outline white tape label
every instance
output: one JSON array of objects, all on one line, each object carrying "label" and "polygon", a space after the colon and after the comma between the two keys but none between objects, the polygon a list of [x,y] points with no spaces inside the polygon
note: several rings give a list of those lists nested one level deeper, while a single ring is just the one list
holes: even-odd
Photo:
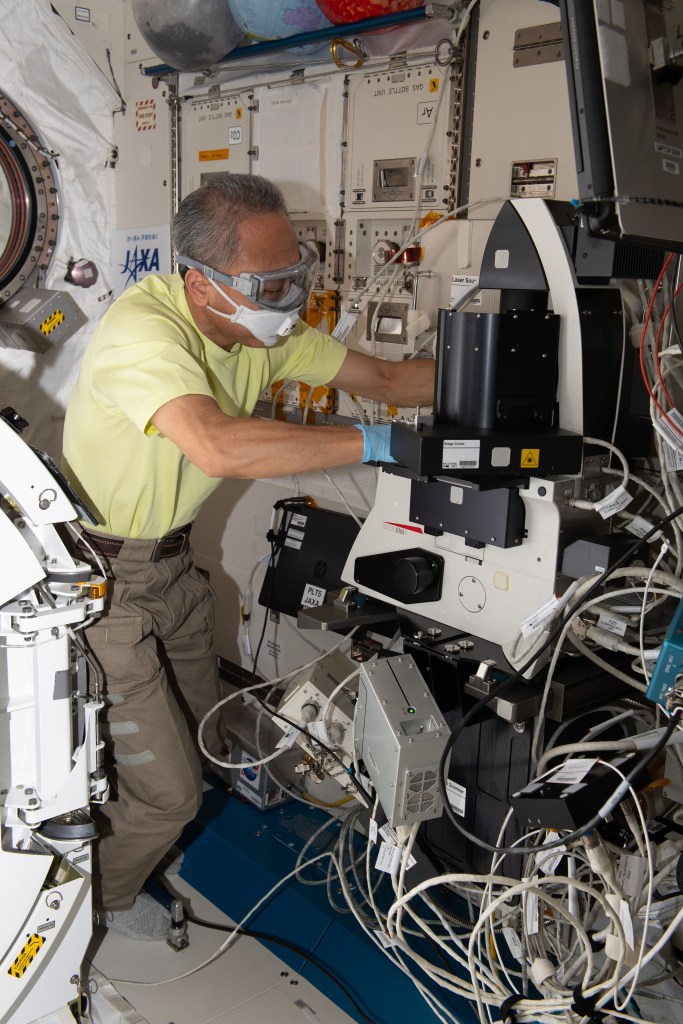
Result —
[{"label": "white tape label", "polygon": [[556,772],[549,777],[552,783],[561,783],[565,785],[570,785],[575,784],[583,780],[597,762],[597,759],[583,758],[576,758],[568,761],[559,767]]},{"label": "white tape label", "polygon": [[666,413],[667,418],[661,417],[654,421],[654,427],[671,446],[673,449],[679,452],[683,451],[683,416],[675,408]]},{"label": "white tape label", "polygon": [[559,604],[558,598],[554,597],[547,601],[534,612],[520,623],[520,631],[525,638],[536,632],[543,626],[551,621]]},{"label": "white tape label", "polygon": [[301,601],[302,607],[317,607],[323,604],[325,599],[326,591],[322,588],[307,584],[304,590]]},{"label": "white tape label", "polygon": [[524,952],[521,940],[517,933],[511,927],[503,927],[502,932],[511,954],[520,963],[524,962]]},{"label": "white tape label", "polygon": [[345,311],[340,318],[331,335],[338,340],[343,341],[352,330],[358,318],[358,314],[350,311]]},{"label": "white tape label", "polygon": [[314,721],[306,725],[307,732],[313,737],[326,745],[330,744],[327,728],[323,721]]},{"label": "white tape label", "polygon": [[[654,524],[642,517],[634,515],[633,519],[625,524],[625,530],[637,537],[643,537],[653,529]],[[662,537],[661,531],[656,531],[650,539],[654,540]],[[675,455],[679,454],[674,452],[667,444],[665,449]],[[681,457],[681,468],[683,468],[683,457]]]},{"label": "white tape label", "polygon": [[627,620],[617,615],[605,613],[600,613],[598,620],[598,626],[610,632],[622,637],[625,635],[628,624]]},{"label": "white tape label", "polygon": [[446,784],[446,790],[449,803],[456,814],[460,816],[464,816],[466,807],[466,788],[449,779]]},{"label": "white tape label", "polygon": [[621,484],[600,501],[595,503],[595,508],[604,520],[619,513],[632,501],[632,497]]}]

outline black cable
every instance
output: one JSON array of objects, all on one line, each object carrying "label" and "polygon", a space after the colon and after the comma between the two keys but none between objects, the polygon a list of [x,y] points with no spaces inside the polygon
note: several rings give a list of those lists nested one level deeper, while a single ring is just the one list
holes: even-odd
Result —
[{"label": "black cable", "polygon": [[[562,632],[564,625],[589,598],[601,588],[614,571],[623,565],[658,531],[683,513],[683,506],[679,506],[633,543],[589,588],[582,597],[569,608],[564,617],[564,621],[553,630],[544,642],[512,676],[494,685],[489,693],[476,702],[463,717],[457,728],[450,734],[439,764],[439,786],[446,815],[458,832],[476,845],[494,854],[519,855],[533,854],[538,851],[533,847],[495,847],[467,830],[458,819],[448,800],[446,774],[449,756],[460,734],[468,723],[496,698],[514,684],[523,679],[524,672],[552,645]],[[654,756],[665,744],[677,725],[680,716],[674,715],[661,740],[626,778],[630,783],[637,774],[650,763]],[[544,845],[544,850],[550,851],[584,835],[599,822],[599,817],[582,828],[554,843]]]},{"label": "black cable", "polygon": [[248,928],[232,928],[200,919],[186,912],[185,916],[188,921],[198,926],[231,934],[236,934],[266,942],[280,945],[303,957],[305,966],[308,962],[336,985],[345,996],[356,1011],[367,1024],[376,1024],[373,1020],[365,1013],[351,993],[339,979],[309,951],[304,949],[290,940]]},{"label": "black cable", "polygon": [[111,75],[112,83],[117,94],[121,102],[121,113],[125,115],[127,104],[123,96],[116,80],[111,58],[111,51],[108,47],[106,50],[106,55]]}]

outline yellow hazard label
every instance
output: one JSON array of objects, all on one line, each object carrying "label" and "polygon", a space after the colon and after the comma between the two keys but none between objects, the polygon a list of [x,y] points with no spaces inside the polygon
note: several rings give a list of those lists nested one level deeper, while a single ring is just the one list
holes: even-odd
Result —
[{"label": "yellow hazard label", "polygon": [[218,149],[199,151],[198,154],[198,158],[200,162],[221,160],[225,160],[229,158],[229,148]]},{"label": "yellow hazard label", "polygon": [[532,448],[534,449],[521,449],[521,468],[538,468],[540,461],[540,449]]},{"label": "yellow hazard label", "polygon": [[234,114],[236,119],[241,119],[243,115],[243,112],[241,107],[237,107],[235,110]]},{"label": "yellow hazard label", "polygon": [[24,974],[45,942],[44,937],[34,933],[28,937],[28,940],[18,955],[9,969],[7,974],[20,979]]},{"label": "yellow hazard label", "polygon": [[434,93],[439,91],[440,85],[440,78],[433,78],[429,80],[429,92]]},{"label": "yellow hazard label", "polygon": [[40,328],[41,332],[46,336],[65,321],[65,315],[62,310],[56,309],[41,323]]}]

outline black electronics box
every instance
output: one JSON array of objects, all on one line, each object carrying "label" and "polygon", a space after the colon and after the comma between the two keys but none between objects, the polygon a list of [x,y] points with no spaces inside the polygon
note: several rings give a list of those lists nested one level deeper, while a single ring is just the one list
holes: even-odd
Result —
[{"label": "black electronics box", "polygon": [[[590,822],[614,793],[622,782],[621,775],[607,764],[598,762],[593,758],[584,758],[580,756],[556,767],[551,775],[531,782],[512,796],[510,802],[521,821],[532,828],[568,829],[572,831],[585,826]],[[615,759],[612,763],[626,776],[638,759],[636,755]],[[642,779],[635,779],[633,784],[636,788]]]},{"label": "black electronics box", "polygon": [[347,558],[360,527],[351,516],[329,510],[301,506],[290,508],[285,512],[281,530],[281,545],[275,557],[275,567],[269,564],[259,596],[259,604],[272,610],[296,617],[302,606],[312,606],[323,603],[326,594],[343,586],[341,575]]}]

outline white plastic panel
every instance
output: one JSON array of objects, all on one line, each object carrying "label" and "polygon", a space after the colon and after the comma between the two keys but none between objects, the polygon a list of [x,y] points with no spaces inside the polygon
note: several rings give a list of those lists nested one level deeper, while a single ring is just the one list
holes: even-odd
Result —
[{"label": "white plastic panel", "polygon": [[206,175],[227,171],[234,173],[250,173],[252,169],[251,163],[252,141],[252,114],[253,98],[248,92],[237,92],[222,94],[219,90],[213,93],[192,98],[182,103],[181,158],[181,174],[180,197],[187,195],[201,184]]},{"label": "white plastic panel", "polygon": [[344,75],[337,74],[329,78],[262,85],[254,89],[256,104],[254,119],[254,172],[275,180],[283,190],[291,214],[326,215],[333,217],[339,214],[341,180],[344,103]]},{"label": "white plastic panel", "polygon": [[[349,86],[349,161],[345,188],[349,210],[385,213],[414,208],[418,199],[426,209],[444,210],[451,194],[450,160],[451,156],[450,118],[451,82],[450,68],[438,65],[432,51],[421,60],[411,57],[410,62],[397,62],[385,69],[351,74]],[[414,176],[421,165],[419,161],[428,148],[428,153],[419,198],[416,193]],[[383,187],[378,187],[378,175],[384,179]]]},{"label": "white plastic panel", "polygon": [[[565,66],[564,59],[532,65],[515,64],[515,32],[522,29],[559,22],[559,10],[551,5],[531,0],[518,0],[513,4],[500,0],[483,0],[480,4],[474,94],[472,145],[470,172],[470,201],[509,196],[513,165],[533,161],[557,161],[553,198],[566,201],[578,196]],[[469,215],[471,219],[493,220],[500,206],[492,204],[473,209]]]},{"label": "white plastic panel", "polygon": [[122,89],[127,103],[125,115],[117,117],[115,123],[118,152],[115,167],[116,179],[116,216],[118,228],[136,228],[168,222],[171,208],[170,151],[170,113],[168,103],[168,86],[142,74],[138,65],[127,64]]}]

